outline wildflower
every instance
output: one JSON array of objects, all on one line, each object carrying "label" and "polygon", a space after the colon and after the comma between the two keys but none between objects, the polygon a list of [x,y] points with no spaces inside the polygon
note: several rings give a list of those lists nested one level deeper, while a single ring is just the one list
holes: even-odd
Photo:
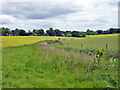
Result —
[{"label": "wildflower", "polygon": [[93,62],[93,59],[90,60]]},{"label": "wildflower", "polygon": [[65,52],[65,49],[63,49],[62,52]]},{"label": "wildflower", "polygon": [[10,88],[12,85],[9,85]]},{"label": "wildflower", "polygon": [[66,56],[68,56],[68,53],[66,53]]}]

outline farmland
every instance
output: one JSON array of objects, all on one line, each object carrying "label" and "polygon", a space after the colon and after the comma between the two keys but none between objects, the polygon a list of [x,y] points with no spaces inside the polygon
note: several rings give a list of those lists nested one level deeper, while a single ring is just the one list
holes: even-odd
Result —
[{"label": "farmland", "polygon": [[[118,34],[109,34],[107,35],[91,35],[84,38],[63,37],[31,36],[8,36],[2,37],[2,62],[2,87],[5,88],[118,88],[118,38]],[[106,45],[107,43],[107,47],[106,49]]]},{"label": "farmland", "polygon": [[[7,36],[9,37],[3,36],[1,40],[2,42],[2,48],[10,47],[19,46],[27,45],[36,43],[37,42],[45,40],[56,40],[60,37],[52,37],[40,36],[42,37],[36,36],[30,36],[32,37],[24,36],[20,37],[22,36]],[[61,38],[63,38],[62,36]],[[65,36],[64,38],[66,38]]]}]

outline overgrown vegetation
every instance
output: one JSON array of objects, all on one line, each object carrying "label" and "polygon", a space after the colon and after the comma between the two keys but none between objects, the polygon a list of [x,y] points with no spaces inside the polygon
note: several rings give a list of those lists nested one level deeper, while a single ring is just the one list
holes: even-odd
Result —
[{"label": "overgrown vegetation", "polygon": [[[42,41],[32,45],[30,45],[15,47],[3,49],[3,53],[2,51],[3,57],[3,62],[2,66],[3,82],[2,81],[3,88],[118,88],[118,59],[116,51],[118,48],[117,43],[116,43],[118,39],[115,35],[110,37],[104,37],[100,38],[98,37],[94,38],[80,39],[64,39],[52,40]],[[105,45],[107,43],[108,43],[108,47],[106,50]]]}]

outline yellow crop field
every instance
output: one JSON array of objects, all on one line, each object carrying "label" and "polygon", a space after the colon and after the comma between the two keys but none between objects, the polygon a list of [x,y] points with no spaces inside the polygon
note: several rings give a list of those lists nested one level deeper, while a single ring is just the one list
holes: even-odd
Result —
[{"label": "yellow crop field", "polygon": [[118,36],[118,34],[108,34],[104,35],[90,35],[86,37],[88,38],[82,38],[68,37],[62,37],[48,36],[1,36],[0,38],[1,38],[3,39],[0,39],[0,42],[3,42],[1,43],[0,44],[0,47],[4,48],[8,47],[12,47],[26,45],[37,43],[37,42],[45,40],[58,40],[58,38],[65,39],[84,39],[91,38],[95,38],[99,37],[97,38],[103,37]]},{"label": "yellow crop field", "polygon": [[103,34],[99,35],[88,35],[87,37],[95,38],[100,37],[110,37],[113,36],[111,37],[116,36],[120,35],[120,34]]},{"label": "yellow crop field", "polygon": [[53,39],[53,37],[49,37],[48,39],[48,37],[36,36],[3,36],[2,39],[2,48],[10,47],[19,46],[31,44],[33,44],[40,41],[45,40],[54,39],[58,39],[54,37]]},{"label": "yellow crop field", "polygon": [[47,40],[57,40],[59,38],[68,38],[66,37],[54,37],[48,36],[50,37],[46,36],[2,36],[2,40],[1,38],[0,42],[2,42],[2,48],[11,47],[19,46],[32,44],[36,43],[40,41]]}]

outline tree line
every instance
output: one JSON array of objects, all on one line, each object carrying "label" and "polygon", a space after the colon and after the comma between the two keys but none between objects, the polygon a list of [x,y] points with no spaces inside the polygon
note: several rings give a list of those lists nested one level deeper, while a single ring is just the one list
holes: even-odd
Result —
[{"label": "tree line", "polygon": [[9,28],[1,27],[0,29],[2,37],[3,36],[59,36],[74,37],[86,37],[86,35],[94,35],[103,34],[107,34],[120,33],[120,28],[111,28],[107,30],[103,31],[104,30],[100,30],[94,31],[89,29],[85,32],[81,31],[62,31],[58,29],[48,28],[50,29],[46,30],[46,32],[42,29],[33,29],[33,31],[28,30],[28,32],[26,32],[26,30],[16,28],[15,30],[10,30]]}]

